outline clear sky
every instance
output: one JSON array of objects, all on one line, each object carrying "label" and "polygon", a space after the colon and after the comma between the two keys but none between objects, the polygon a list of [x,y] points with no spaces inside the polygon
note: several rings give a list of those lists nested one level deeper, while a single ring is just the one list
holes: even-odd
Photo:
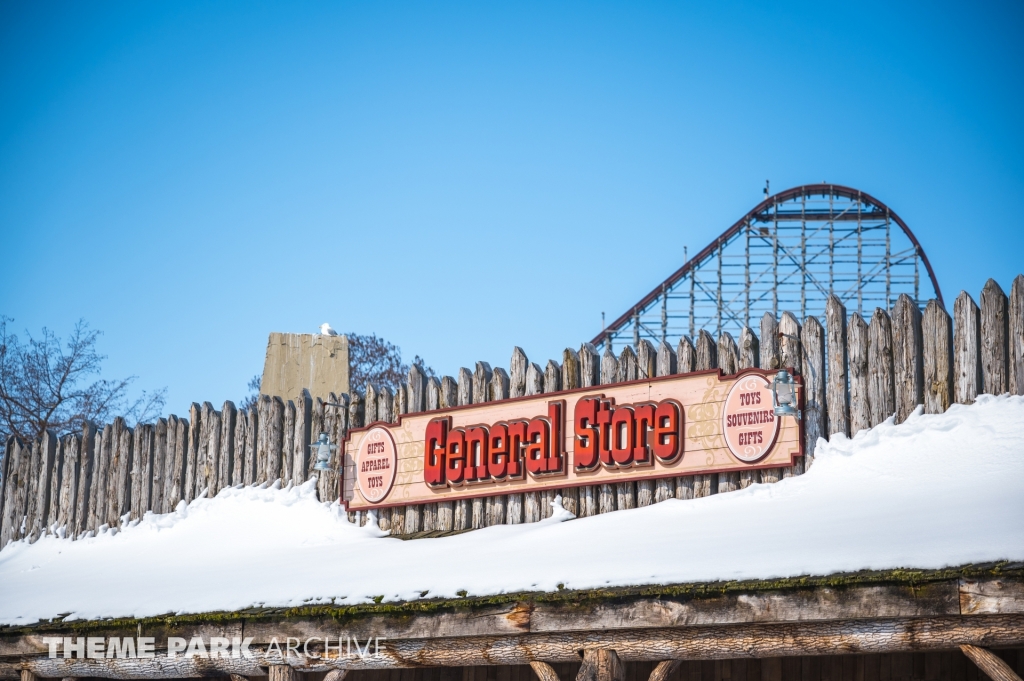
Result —
[{"label": "clear sky", "polygon": [[682,264],[683,246],[699,249],[760,201],[766,178],[774,191],[821,180],[857,187],[883,200],[909,222],[929,256],[948,302],[963,288],[976,296],[989,276],[1006,288],[1024,266],[1024,6],[1020,2],[746,3],[7,2],[0,4],[0,311],[36,334],[45,325],[64,335],[80,316],[101,331],[108,376],[139,375],[138,388],[168,387],[168,411],[183,413],[190,401],[242,399],[249,378],[261,370],[268,331],[312,332],[325,320],[341,331],[376,332],[449,375],[479,359],[504,367],[515,344],[540,364],[599,332],[601,311],[614,318]]}]

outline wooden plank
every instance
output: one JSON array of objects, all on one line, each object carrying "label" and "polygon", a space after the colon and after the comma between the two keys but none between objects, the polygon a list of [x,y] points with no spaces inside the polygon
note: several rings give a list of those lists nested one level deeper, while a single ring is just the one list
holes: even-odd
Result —
[{"label": "wooden plank", "polygon": [[[108,491],[109,511],[108,522],[113,526],[119,525],[123,516],[131,514],[131,473],[134,457],[134,431],[118,416],[114,421],[114,433],[116,440],[116,456],[111,459],[111,468],[112,480],[116,485],[116,493],[112,496]],[[116,469],[116,477],[113,476]]]},{"label": "wooden plank", "polygon": [[667,342],[663,341],[659,344],[657,352],[656,363],[656,375],[660,377],[677,374],[678,370],[677,355],[674,349]]},{"label": "wooden plank", "polygon": [[289,399],[284,403],[281,468],[281,477],[284,484],[294,483],[293,473],[295,462],[295,433],[296,411],[295,401]]},{"label": "wooden plank", "polygon": [[849,400],[847,392],[848,368],[846,310],[839,298],[830,294],[827,300],[825,314],[826,322],[827,364],[826,377],[827,431],[829,435],[839,433],[849,436]]},{"label": "wooden plank", "polygon": [[196,487],[199,476],[200,454],[202,439],[202,410],[200,405],[196,403],[191,403],[188,426],[185,473],[184,488],[183,492],[185,501],[189,502],[195,498],[197,492]]},{"label": "wooden plank", "polygon": [[[167,451],[165,461],[163,504],[163,513],[173,512],[182,497],[182,484],[184,472],[184,448],[179,439],[180,424],[177,416],[172,414],[167,417]],[[100,449],[97,445],[95,466],[99,468]]]},{"label": "wooden plank", "polygon": [[88,518],[85,530],[97,531],[100,526],[105,523],[106,493],[110,453],[110,441],[112,437],[112,428],[110,424],[106,424],[102,429],[97,431],[95,438],[93,474],[91,484],[92,492],[90,496]]},{"label": "wooden plank", "polygon": [[472,382],[472,404],[480,404],[490,401],[490,384],[493,374],[493,370],[488,362],[479,361],[475,363]]},{"label": "wooden plank", "polygon": [[993,614],[1024,614],[1024,583],[1016,581],[995,578],[993,579],[960,579],[958,588],[960,612],[964,615]]},{"label": "wooden plank", "polygon": [[1024,395],[1024,275],[1018,274],[1013,281],[1007,309],[1008,329],[1007,343],[1008,349],[1008,371],[1009,393],[1016,395]]},{"label": "wooden plank", "polygon": [[[249,409],[239,409],[236,415],[234,439],[236,451],[231,474],[231,485],[247,484],[245,472],[247,460],[246,451],[249,446],[248,440],[249,420]],[[170,424],[168,424],[168,433],[170,436]],[[168,446],[168,455],[171,451]]]},{"label": "wooden plank", "polygon": [[[803,361],[801,345],[801,326],[796,317],[791,312],[784,312],[779,322],[777,336],[778,336],[781,368],[786,368],[799,373],[802,369]],[[803,457],[798,457],[794,465],[780,469],[781,478],[802,474],[804,467]]]},{"label": "wooden plank", "polygon": [[980,317],[982,385],[985,394],[1000,395],[1007,392],[1009,387],[1008,366],[1008,324],[1007,297],[994,279],[990,278],[983,288],[980,299]]},{"label": "wooden plank", "polygon": [[396,418],[401,415],[408,413],[408,404],[407,399],[408,393],[407,386],[404,382],[399,385],[395,392],[394,397],[392,414]]},{"label": "wooden plank", "polygon": [[[618,379],[619,371],[619,362],[611,348],[611,343],[606,343],[604,352],[601,358],[600,380],[602,385],[615,383]],[[596,510],[599,515],[616,510],[617,492],[614,484],[602,484],[596,487],[595,494]]]},{"label": "wooden plank", "polygon": [[367,426],[373,423],[381,420],[378,410],[379,406],[379,388],[372,383],[368,383],[365,389],[364,396],[364,421]]},{"label": "wooden plank", "polygon": [[657,353],[653,345],[647,339],[640,339],[637,345],[636,353],[637,357],[638,378],[651,378],[657,376]]},{"label": "wooden plank", "polygon": [[269,437],[267,452],[268,456],[266,474],[266,479],[271,482],[281,477],[283,436],[284,402],[279,396],[274,396],[271,402],[269,412],[270,422],[267,430]]},{"label": "wooden plank", "polygon": [[420,365],[414,364],[410,367],[407,377],[407,408],[410,413],[417,413],[426,410],[426,391],[427,387],[425,374]]},{"label": "wooden plank", "polygon": [[45,431],[41,439],[34,443],[32,449],[32,457],[29,473],[28,499],[25,526],[26,530],[24,535],[30,543],[35,541],[45,533],[46,528],[45,524],[49,508],[51,488],[51,481],[56,453],[57,437],[50,431]]},{"label": "wooden plank", "polygon": [[93,469],[95,464],[96,425],[87,421],[83,425],[80,447],[81,451],[76,498],[75,524],[72,536],[77,537],[89,529],[89,507],[92,494]]},{"label": "wooden plank", "polygon": [[[214,409],[210,401],[204,401],[201,406],[200,419],[199,445],[196,462],[195,486],[194,493],[196,499],[204,495],[213,497],[209,482],[211,477],[211,456],[214,452],[212,446],[211,436]],[[219,442],[219,425],[217,429],[217,437]]]},{"label": "wooden plank", "polygon": [[139,424],[134,428],[132,446],[133,450],[132,465],[130,485],[131,489],[130,506],[131,519],[140,519],[148,509],[149,499],[152,481],[152,426],[148,424]]},{"label": "wooden plank", "polygon": [[17,537],[25,514],[27,498],[27,484],[30,449],[24,446],[17,438],[11,436],[7,439],[4,458],[5,468],[3,505],[0,517],[0,550]]},{"label": "wooden plank", "polygon": [[601,359],[594,346],[588,342],[584,342],[581,346],[579,351],[581,378],[581,387],[593,387],[601,384],[600,373],[601,375]]},{"label": "wooden plank", "polygon": [[928,303],[922,318],[923,391],[924,412],[931,414],[943,413],[952,403],[953,377],[953,356],[952,323],[950,317],[936,300],[932,299]]},{"label": "wooden plank", "polygon": [[[749,368],[759,367],[759,339],[750,327],[743,327],[740,337],[737,369],[741,370]],[[760,470],[748,470],[739,472],[739,485],[741,489],[760,482]]]},{"label": "wooden plank", "polygon": [[859,314],[855,312],[851,315],[848,330],[848,338],[850,410],[850,431],[852,436],[861,430],[871,428],[871,414],[869,396],[869,373],[868,366],[869,332],[868,325]]},{"label": "wooden plank", "polygon": [[391,423],[395,421],[395,414],[393,409],[394,405],[394,394],[390,387],[386,386],[382,386],[379,391],[378,396],[378,402],[377,417],[380,422]]},{"label": "wooden plank", "polygon": [[558,392],[561,388],[561,366],[554,360],[548,360],[543,373],[543,393]]},{"label": "wooden plank", "polygon": [[427,379],[426,396],[426,411],[432,411],[440,408],[441,400],[440,394],[441,390],[441,385],[440,380],[435,377],[431,377]]},{"label": "wooden plank", "polygon": [[870,426],[873,427],[881,423],[895,413],[895,394],[893,370],[892,332],[890,319],[887,313],[880,308],[876,308],[869,325],[868,342],[868,400],[870,412]]},{"label": "wooden plank", "polygon": [[968,294],[963,290],[954,303],[954,402],[962,404],[972,404],[983,387],[980,351],[980,311]]},{"label": "wooden plank", "polygon": [[526,396],[538,395],[543,393],[543,381],[544,373],[542,368],[536,362],[529,362],[527,368],[525,392]]},{"label": "wooden plank", "polygon": [[778,328],[778,323],[773,313],[767,312],[762,317],[760,323],[760,367],[767,369],[779,369],[781,365],[781,350],[779,345]]},{"label": "wooden plank", "polygon": [[210,403],[204,403],[204,440],[203,454],[205,459],[205,464],[202,468],[203,480],[201,481],[202,489],[198,490],[197,495],[205,489],[208,497],[214,497],[219,491],[218,482],[219,460],[221,447],[222,425],[222,415],[210,405],[207,410],[205,406]]},{"label": "wooden plank", "polygon": [[[331,398],[331,403],[338,406],[325,407],[325,413],[329,409],[332,416],[330,420],[331,429],[328,433],[332,443],[340,443],[344,441],[350,428],[353,427],[351,422],[352,414],[352,404],[351,397],[344,392]],[[339,446],[337,450],[331,452],[328,464],[328,470],[319,472],[318,487],[319,498],[323,501],[332,502],[338,500],[340,483],[339,475],[342,465],[343,450]]]},{"label": "wooden plank", "polygon": [[581,379],[580,355],[573,348],[564,348],[562,358],[561,377],[562,379],[561,390],[571,390],[576,389],[582,386]]},{"label": "wooden plank", "polygon": [[54,433],[55,447],[55,453],[50,476],[48,497],[49,502],[45,518],[43,520],[41,536],[47,534],[53,534],[57,528],[57,518],[59,514],[59,507],[60,493],[63,482],[64,447],[65,443],[64,438],[58,438]]},{"label": "wooden plank", "polygon": [[923,357],[922,324],[921,314],[915,302],[907,294],[901,294],[894,305],[892,315],[893,359],[896,424],[905,421],[917,406],[923,403]]},{"label": "wooden plank", "polygon": [[[678,342],[676,354],[677,356],[677,367],[678,373],[688,373],[696,370],[696,350],[688,337],[682,336]],[[680,476],[675,479],[676,494],[676,498],[681,499],[688,499],[693,498],[695,481],[693,476]]]},{"label": "wooden plank", "polygon": [[529,364],[526,354],[522,349],[517,346],[514,347],[510,361],[510,370],[509,368],[510,381],[509,394],[510,398],[522,397],[526,395],[527,375]]},{"label": "wooden plank", "polygon": [[222,489],[232,486],[232,475],[236,453],[235,437],[237,428],[238,410],[232,401],[228,400],[223,403],[220,415],[220,435],[219,442],[220,448],[217,459],[216,479],[218,492]]},{"label": "wooden plank", "polygon": [[739,352],[736,343],[731,334],[723,331],[719,337],[717,345],[717,353],[719,366],[725,375],[732,375],[737,372],[739,365]]},{"label": "wooden plank", "polygon": [[152,470],[151,491],[148,509],[157,514],[164,513],[164,494],[166,485],[165,478],[167,467],[168,421],[163,418],[158,418],[154,424],[153,433],[153,449]]},{"label": "wooden plank", "polygon": [[712,337],[706,331],[702,330],[699,333],[695,350],[695,370],[700,371],[718,368],[717,346]]},{"label": "wooden plank", "polygon": [[804,381],[803,433],[804,437],[804,467],[806,471],[812,464],[817,440],[828,433],[825,375],[825,331],[816,317],[810,316],[806,318],[801,333],[802,357],[801,373]]},{"label": "wooden plank", "polygon": [[303,388],[296,398],[296,412],[293,437],[292,471],[291,476],[296,485],[307,481],[307,473],[310,463],[310,446],[313,440],[312,425],[312,415],[313,401],[308,389]]}]

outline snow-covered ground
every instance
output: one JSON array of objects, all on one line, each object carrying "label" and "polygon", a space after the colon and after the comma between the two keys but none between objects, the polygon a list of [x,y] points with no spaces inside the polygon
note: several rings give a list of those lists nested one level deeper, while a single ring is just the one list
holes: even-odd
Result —
[{"label": "snow-covered ground", "polygon": [[0,624],[24,624],[70,612],[77,619],[233,610],[256,605],[283,606],[314,602],[362,603],[381,597],[386,601],[537,590],[783,577],[899,567],[934,568],[1024,557],[1024,398],[983,396],[973,406],[955,406],[941,416],[916,414],[898,427],[889,421],[850,440],[841,437],[819,443],[815,463],[806,475],[723,495],[688,501],[676,501],[569,522],[570,514],[557,507],[555,516],[537,524],[494,527],[441,539],[399,541],[373,528],[351,525],[339,507],[319,504],[311,482],[295,489],[227,489],[213,499],[199,499],[167,515],[150,515],[123,531],[74,542],[49,536],[30,546],[22,541],[0,550]]}]

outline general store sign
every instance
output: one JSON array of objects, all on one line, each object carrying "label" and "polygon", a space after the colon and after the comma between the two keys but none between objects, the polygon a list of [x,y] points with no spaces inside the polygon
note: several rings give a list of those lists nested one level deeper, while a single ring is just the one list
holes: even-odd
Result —
[{"label": "general store sign", "polygon": [[728,377],[715,370],[566,391],[401,416],[397,424],[379,422],[350,432],[345,442],[342,496],[349,511],[568,487],[793,465],[793,458],[802,454],[799,420],[774,415],[770,381],[774,373],[753,369]]}]

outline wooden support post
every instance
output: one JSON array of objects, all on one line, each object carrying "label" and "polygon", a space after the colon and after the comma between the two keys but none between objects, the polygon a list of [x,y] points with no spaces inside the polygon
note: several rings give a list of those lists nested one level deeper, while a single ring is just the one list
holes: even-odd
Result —
[{"label": "wooden support post", "polygon": [[[493,368],[488,390],[488,394],[491,401],[498,401],[508,399],[509,395],[510,378],[507,372],[502,368]],[[508,499],[507,495],[498,495],[489,498],[489,507],[487,525],[501,525],[507,522],[507,513]]]},{"label": "wooden support post", "polygon": [[63,485],[65,449],[66,442],[64,438],[58,438],[54,433],[55,445],[55,453],[49,483],[49,504],[42,524],[43,530],[42,535],[55,533],[57,528],[56,524],[59,511],[61,489]]},{"label": "wooden support post", "polygon": [[[561,381],[559,390],[572,390],[581,387],[580,362],[578,353],[573,348],[567,348],[563,351],[560,375]],[[575,516],[579,516],[579,487],[562,488],[559,492],[562,498],[562,506]]]},{"label": "wooden support post", "polygon": [[[778,329],[779,348],[781,368],[788,368],[799,372],[802,371],[801,328],[798,320],[792,313],[784,312],[779,322]],[[798,457],[794,466],[781,469],[781,474],[783,478],[802,474],[804,467],[803,457]]]},{"label": "wooden support post", "polygon": [[[246,422],[246,433],[245,438],[246,446],[243,463],[243,479],[247,485],[255,484],[258,479],[258,443],[260,428],[260,411],[259,404],[255,404],[249,407]],[[318,397],[316,412],[319,416],[321,429],[323,412],[322,401]]]},{"label": "wooden support post", "polygon": [[[472,529],[472,512],[471,501],[467,499],[456,499],[454,505],[453,530]],[[472,404],[472,374],[467,368],[463,367],[458,371],[457,390],[457,405],[463,406]]]},{"label": "wooden support post", "polygon": [[985,394],[1000,395],[1007,392],[1009,384],[1008,377],[1008,354],[1007,338],[1008,332],[1007,297],[994,279],[989,279],[983,288],[980,299],[980,317],[982,385]]},{"label": "wooden support post", "polygon": [[20,673],[20,681],[39,681],[39,677],[35,673],[31,671],[26,669],[22,669]]},{"label": "wooden support post", "polygon": [[[281,473],[282,485],[295,482],[293,474],[295,463],[295,431],[297,412],[295,401],[290,399],[284,402],[283,435]],[[223,465],[218,461],[218,470]],[[223,454],[224,447],[222,442],[221,450]],[[220,485],[218,472],[218,489]],[[222,433],[225,431],[222,423]]]},{"label": "wooden support post", "polygon": [[980,311],[968,294],[963,290],[954,303],[954,402],[962,404],[972,404],[982,388],[980,353]]},{"label": "wooden support post", "polygon": [[[600,374],[601,384],[610,384],[617,381],[619,373],[619,362],[610,348],[610,344],[606,344],[604,353],[601,358],[601,369]],[[614,484],[605,483],[598,486],[596,498],[597,513],[602,514],[616,510],[617,492]]]},{"label": "wooden support post", "polygon": [[[310,447],[314,436],[312,432],[312,398],[310,392],[304,387],[295,400],[296,410],[292,442],[293,446],[291,477],[295,484],[303,484],[307,479],[307,474],[311,452]],[[227,413],[227,403],[225,403],[225,416]]]},{"label": "wooden support post", "polygon": [[55,433],[45,430],[38,447],[34,449],[29,491],[28,516],[26,522],[27,537],[30,543],[45,535],[48,529],[47,522],[51,503],[52,483],[55,472],[59,477],[59,471],[55,471],[58,440]]},{"label": "wooden support post", "polygon": [[[536,491],[523,493],[523,514],[524,522],[529,523],[536,522],[542,519],[541,502],[541,493]],[[537,363],[528,362],[526,376],[525,395],[529,396],[543,394],[543,371]]]},{"label": "wooden support post", "polygon": [[972,645],[961,645],[960,650],[993,681],[1023,681],[1005,661],[986,648]]},{"label": "wooden support post", "polygon": [[272,482],[282,477],[282,453],[284,441],[283,435],[284,421],[284,403],[280,396],[274,396],[271,402],[270,416],[268,452],[267,473],[267,480]]},{"label": "wooden support post", "polygon": [[[509,367],[509,398],[521,397],[526,395],[527,381],[527,373],[529,369],[529,361],[524,351],[516,345],[513,349]],[[506,505],[506,524],[521,524],[524,520],[524,497],[522,493],[508,495]]]},{"label": "wooden support post", "polygon": [[[87,525],[89,518],[89,504],[92,493],[92,484],[93,468],[95,464],[95,442],[97,430],[95,424],[87,421],[83,425],[78,483],[77,484],[75,519],[73,531],[70,536],[77,537],[91,528]],[[3,544],[2,538],[0,539],[0,548]],[[163,426],[166,428],[166,421]]]},{"label": "wooden support post", "polygon": [[676,351],[666,342],[662,341],[659,345],[657,352],[655,372],[658,377],[667,376],[676,374],[678,370],[677,355]]},{"label": "wooden support post", "polygon": [[[81,455],[81,435],[73,434],[65,437],[61,451],[62,455],[61,478],[60,486],[57,493],[57,512],[53,523],[58,528],[63,528],[64,537],[74,537],[75,515],[77,507],[77,485],[78,481]],[[4,463],[6,468],[7,463],[6,456]]]},{"label": "wooden support post", "polygon": [[880,308],[876,308],[869,326],[868,343],[868,400],[870,411],[870,428],[878,425],[895,413],[895,394],[893,370],[892,333],[890,320],[888,314]]},{"label": "wooden support post", "polygon": [[828,365],[826,375],[827,386],[826,391],[826,399],[828,419],[828,435],[839,433],[849,436],[849,401],[847,392],[848,366],[846,309],[837,296],[829,295],[827,300],[825,313],[826,321],[827,357]]},{"label": "wooden support post", "polygon": [[[183,499],[187,502],[191,502],[195,497],[196,492],[195,488],[198,475],[199,455],[202,439],[201,432],[201,416],[202,410],[200,405],[192,402],[190,409],[189,425],[187,434],[185,479],[183,493]],[[266,419],[261,411],[260,417],[262,421],[269,421],[269,408],[270,400],[269,396],[260,395],[260,406],[267,411]],[[265,475],[266,463],[265,456],[262,462],[262,470]],[[266,447],[266,433],[262,433],[264,441],[264,451]],[[116,452],[116,444],[111,452]]]},{"label": "wooden support post", "polygon": [[[701,330],[698,335],[695,350],[695,371],[703,371],[718,368],[718,357],[717,346],[714,340],[705,330]],[[719,474],[704,474],[692,476],[693,484],[693,496],[697,498],[719,493]],[[725,478],[726,491],[732,491],[731,480],[727,474]],[[734,484],[738,487],[738,475]]]},{"label": "wooden support post", "polygon": [[652,344],[647,339],[640,339],[636,350],[637,354],[638,378],[645,379],[657,376],[657,352]]},{"label": "wooden support post", "polygon": [[[626,345],[621,352],[618,361],[616,376],[616,382],[634,381],[639,378],[638,358],[631,346]],[[637,507],[637,484],[633,481],[626,481],[614,484],[617,509],[623,510]]]},{"label": "wooden support post", "polygon": [[869,332],[868,325],[856,311],[850,318],[848,329],[849,384],[850,400],[850,433],[853,437],[860,431],[871,427],[871,419],[868,384],[869,380],[868,360]]},{"label": "wooden support post", "polygon": [[803,414],[804,453],[804,468],[805,472],[812,465],[816,443],[819,437],[824,437],[828,433],[825,376],[825,337],[824,330],[816,317],[811,316],[806,318],[801,332],[802,358],[802,366],[801,373],[803,377],[805,394]]},{"label": "wooden support post", "polygon": [[778,322],[772,313],[766,311],[760,322],[760,366],[765,369],[776,370],[781,367],[781,353],[779,345],[778,328]]},{"label": "wooden support post", "polygon": [[[244,473],[246,457],[249,411],[244,409],[238,411],[236,415],[234,436],[235,452],[230,479],[232,485],[245,484]],[[170,423],[168,423],[168,445],[165,462],[165,477],[169,468],[171,452],[170,445]],[[164,482],[165,495],[168,488],[166,476]],[[167,502],[166,496],[163,502],[165,509]]]},{"label": "wooden support post", "polygon": [[[692,372],[696,370],[696,351],[690,339],[683,335],[677,344],[676,355],[676,363],[677,373],[683,374]],[[675,479],[675,495],[677,499],[690,499],[694,498],[695,482],[694,476],[680,476]]]},{"label": "wooden support post", "polygon": [[[592,387],[600,385],[601,359],[595,348],[591,343],[586,342],[581,345],[578,355],[580,363],[580,387]],[[578,517],[588,517],[598,514],[598,504],[599,488],[595,486],[583,486],[578,488],[577,494],[578,498]]]},{"label": "wooden support post", "polygon": [[382,386],[378,393],[378,398],[377,417],[379,421],[386,423],[390,423],[394,422],[396,415],[394,411],[394,393],[389,386]]},{"label": "wooden support post", "polygon": [[493,375],[493,371],[489,363],[482,361],[475,362],[475,366],[472,379],[472,404],[482,404],[491,401],[490,392],[490,385]]},{"label": "wooden support post", "polygon": [[141,519],[146,511],[150,509],[150,499],[152,488],[153,450],[153,426],[149,424],[138,424],[134,430],[133,447],[134,452],[131,476],[131,518],[136,519]]},{"label": "wooden support post", "polygon": [[269,681],[296,681],[296,671],[291,665],[285,664],[281,664],[277,665],[270,665],[268,668]]},{"label": "wooden support post", "polygon": [[1008,302],[1008,333],[1007,337],[1009,392],[1015,395],[1024,395],[1024,275],[1019,274],[1013,281]]},{"label": "wooden support post", "polygon": [[5,471],[3,483],[4,487],[2,510],[0,517],[0,549],[16,539],[25,511],[29,449],[22,444],[17,438],[10,436],[6,442],[4,459]]},{"label": "wooden support post", "polygon": [[624,667],[615,651],[604,649],[584,649],[581,667],[575,681],[625,681]]},{"label": "wooden support post", "polygon": [[153,451],[151,489],[149,504],[149,509],[155,513],[163,513],[163,497],[165,486],[165,477],[167,466],[166,458],[167,452],[167,421],[162,418],[158,418],[154,425],[153,432]]}]

